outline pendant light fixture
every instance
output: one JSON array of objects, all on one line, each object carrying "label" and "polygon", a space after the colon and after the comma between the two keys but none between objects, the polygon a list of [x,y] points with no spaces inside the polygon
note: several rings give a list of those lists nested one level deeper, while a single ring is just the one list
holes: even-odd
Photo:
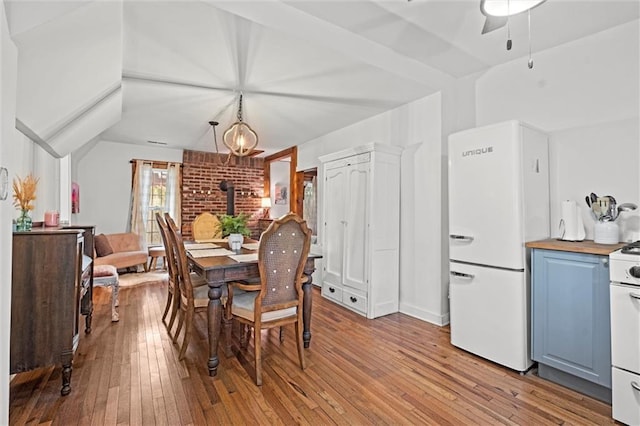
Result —
[{"label": "pendant light fixture", "polygon": [[223,144],[230,150],[231,154],[241,157],[249,155],[258,144],[258,136],[248,124],[243,121],[242,114],[243,93],[240,93],[239,98],[239,103],[237,115],[237,121],[230,126],[223,134]]}]

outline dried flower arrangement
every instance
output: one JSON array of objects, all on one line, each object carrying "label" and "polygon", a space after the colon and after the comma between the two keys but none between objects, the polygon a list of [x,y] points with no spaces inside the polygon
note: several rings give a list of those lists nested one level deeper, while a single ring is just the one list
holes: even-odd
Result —
[{"label": "dried flower arrangement", "polygon": [[19,177],[14,178],[13,183],[13,192],[14,206],[19,208],[23,211],[29,211],[34,209],[34,205],[32,203],[36,198],[36,189],[39,179],[34,177],[31,173],[23,179]]}]

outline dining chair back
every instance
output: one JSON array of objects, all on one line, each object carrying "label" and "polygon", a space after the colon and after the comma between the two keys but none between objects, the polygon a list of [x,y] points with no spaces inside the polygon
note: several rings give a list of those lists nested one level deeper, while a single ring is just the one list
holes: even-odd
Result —
[{"label": "dining chair back", "polygon": [[261,338],[260,329],[277,327],[292,323],[295,324],[296,340],[300,365],[303,370],[306,366],[304,357],[302,321],[302,304],[303,296],[302,285],[304,268],[310,248],[311,232],[303,219],[292,212],[274,221],[261,236],[258,252],[258,265],[260,276],[260,291],[248,292],[234,296],[233,291],[235,284],[230,287],[229,296],[232,318],[253,328],[254,332],[255,381],[257,385],[262,385]]},{"label": "dining chair back", "polygon": [[[168,226],[165,220],[159,212],[155,212],[156,220],[159,226],[160,233],[165,249],[165,256],[168,273],[168,287],[166,305],[162,316],[162,320],[165,324],[170,337],[171,332],[180,304],[180,291],[178,281],[178,272],[174,249],[168,234],[169,232]],[[171,312],[169,322],[165,322],[170,309]]]},{"label": "dining chair back", "polygon": [[218,217],[208,212],[203,212],[195,218],[192,224],[192,235],[194,240],[199,241],[217,238],[221,238],[222,236],[220,228],[220,223]]},{"label": "dining chair back", "polygon": [[195,312],[206,310],[209,302],[208,293],[208,287],[203,279],[196,274],[191,272],[189,268],[186,251],[182,237],[173,219],[165,212],[165,219],[167,224],[168,232],[177,266],[180,307],[178,314],[179,318],[177,328],[173,339],[175,343],[183,325],[185,326],[184,337],[181,346],[179,356],[179,360],[183,359],[193,331],[193,323]]}]

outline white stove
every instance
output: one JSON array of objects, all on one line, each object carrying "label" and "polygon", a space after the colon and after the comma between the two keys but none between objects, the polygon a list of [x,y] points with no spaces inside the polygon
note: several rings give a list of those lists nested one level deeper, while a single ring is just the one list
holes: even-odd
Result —
[{"label": "white stove", "polygon": [[612,415],[614,419],[629,425],[640,425],[640,240],[610,254],[610,292],[612,369]]}]

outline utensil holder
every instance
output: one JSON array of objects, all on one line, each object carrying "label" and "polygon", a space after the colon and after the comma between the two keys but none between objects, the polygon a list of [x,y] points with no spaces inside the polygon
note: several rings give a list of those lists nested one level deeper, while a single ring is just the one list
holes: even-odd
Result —
[{"label": "utensil holder", "polygon": [[601,244],[617,244],[619,241],[619,228],[617,224],[613,221],[603,222],[595,222],[594,231],[594,242]]}]

